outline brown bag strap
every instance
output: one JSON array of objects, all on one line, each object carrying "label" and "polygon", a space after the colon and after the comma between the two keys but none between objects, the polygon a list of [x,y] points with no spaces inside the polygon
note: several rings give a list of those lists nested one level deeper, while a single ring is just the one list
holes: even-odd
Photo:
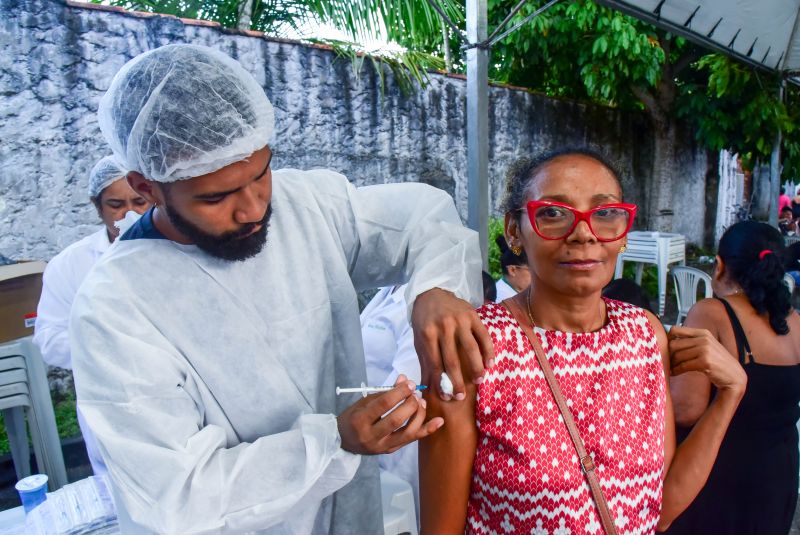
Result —
[{"label": "brown bag strap", "polygon": [[531,343],[538,362],[562,416],[578,456],[581,467],[589,485],[602,524],[606,535],[617,535],[616,527],[596,473],[592,457],[587,453],[574,420],[561,391],[559,384],[552,370],[539,340],[531,328],[525,321],[526,315],[512,297],[502,302],[515,318]]}]

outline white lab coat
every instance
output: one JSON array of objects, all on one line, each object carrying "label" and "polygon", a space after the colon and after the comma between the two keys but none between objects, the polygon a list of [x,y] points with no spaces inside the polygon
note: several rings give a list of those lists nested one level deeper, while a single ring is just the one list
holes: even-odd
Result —
[{"label": "white lab coat", "polygon": [[361,313],[360,317],[368,384],[373,385],[393,385],[399,374],[403,374],[418,384],[421,379],[421,370],[418,356],[415,351],[413,333],[407,313],[407,305],[405,299],[406,285],[381,288]]},{"label": "white lab coat", "polygon": [[[68,330],[71,307],[78,289],[85,278],[100,257],[109,249],[110,245],[106,228],[103,227],[97,231],[70,245],[53,258],[47,265],[44,272],[42,293],[38,304],[33,341],[38,347],[45,362],[49,365],[67,369],[72,369]],[[97,475],[105,474],[106,469],[95,439],[79,410],[78,421],[93,471]]]},{"label": "white lab coat", "polygon": [[376,534],[382,532],[377,462],[342,451],[335,416],[358,399],[358,395],[336,397],[334,387],[356,385],[366,379],[356,291],[409,281],[406,295],[409,307],[417,295],[434,287],[445,288],[477,305],[481,300],[480,256],[476,234],[464,228],[449,196],[423,184],[394,184],[355,189],[341,175],[328,171],[281,170],[273,172],[272,216],[266,246],[256,257],[239,263],[215,259],[196,248],[162,239],[118,240],[81,287],[72,311],[71,334],[79,406],[96,434],[124,513],[146,529],[168,533],[291,533]]},{"label": "white lab coat", "polygon": [[86,276],[97,261],[110,247],[107,231],[103,228],[68,246],[48,263],[43,274],[43,288],[38,307],[33,341],[41,351],[44,361],[49,365],[67,369],[72,369],[70,353],[68,328],[71,308],[78,289]]},{"label": "white lab coat", "polygon": [[504,278],[502,278],[495,282],[497,295],[495,302],[499,303],[506,299],[510,298],[514,296],[518,293],[511,285],[506,282]]},{"label": "white lab coat", "polygon": [[[360,315],[366,365],[367,381],[368,385],[393,385],[399,374],[403,374],[417,384],[421,382],[421,368],[418,356],[415,350],[413,332],[406,311],[407,307],[404,296],[406,286],[382,288],[367,305]],[[413,490],[417,515],[419,507],[418,447],[416,441],[391,454],[377,456],[381,469],[394,474],[410,484]]]}]

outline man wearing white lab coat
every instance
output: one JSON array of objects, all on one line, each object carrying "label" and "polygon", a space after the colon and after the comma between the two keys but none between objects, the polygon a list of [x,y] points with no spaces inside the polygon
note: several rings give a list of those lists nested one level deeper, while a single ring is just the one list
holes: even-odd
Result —
[{"label": "man wearing white lab coat", "polygon": [[439,429],[441,417],[425,422],[425,402],[413,395],[414,383],[403,382],[385,394],[336,398],[335,387],[357,385],[365,379],[356,290],[408,282],[406,297],[431,370],[451,369],[456,337],[472,351],[473,360],[490,360],[486,336],[465,299],[480,303],[480,262],[476,234],[463,228],[449,196],[419,183],[355,188],[342,176],[329,171],[270,170],[272,107],[251,76],[230,58],[204,47],[172,44],[133,59],[115,78],[99,109],[101,130],[116,154],[126,156],[132,188],[157,205],[128,230],[100,262],[79,292],[73,311],[72,327],[79,406],[98,437],[122,510],[140,529],[166,533],[382,533],[377,467],[373,457],[359,455],[389,452]]}]

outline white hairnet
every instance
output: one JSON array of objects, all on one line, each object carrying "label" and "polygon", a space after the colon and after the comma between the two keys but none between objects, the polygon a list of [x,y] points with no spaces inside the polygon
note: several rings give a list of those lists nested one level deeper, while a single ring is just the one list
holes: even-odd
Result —
[{"label": "white hairnet", "polygon": [[207,174],[243,159],[268,144],[272,135],[274,120],[273,108],[260,85],[237,61],[218,51],[204,46],[180,44],[164,46],[139,55],[125,64],[115,77],[99,105],[98,118],[101,131],[117,157],[129,170],[136,171],[152,181],[169,182]]},{"label": "white hairnet", "polygon": [[114,156],[109,155],[103,158],[96,163],[90,172],[89,187],[89,196],[93,198],[98,196],[103,190],[117,180],[125,177],[127,171],[119,163]]}]

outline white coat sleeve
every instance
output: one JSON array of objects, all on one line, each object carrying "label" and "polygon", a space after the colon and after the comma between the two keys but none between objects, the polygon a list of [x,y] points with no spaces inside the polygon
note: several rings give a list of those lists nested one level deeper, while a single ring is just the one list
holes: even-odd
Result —
[{"label": "white coat sleeve", "polygon": [[[361,458],[342,450],[335,416],[327,414],[301,414],[291,429],[230,447],[223,427],[207,423],[206,412],[211,411],[200,403],[199,388],[180,354],[142,314],[122,297],[103,301],[91,300],[80,290],[72,311],[71,336],[79,408],[95,435],[113,483],[131,519],[156,533],[203,533],[240,532],[263,529],[306,515],[312,523],[316,504],[352,480]],[[101,319],[92,312],[99,307],[104,311]]]},{"label": "white coat sleeve", "polygon": [[414,344],[413,330],[409,322],[405,321],[399,332],[395,333],[395,339],[397,346],[396,352],[393,356],[392,369],[389,375],[383,383],[384,386],[390,386],[394,384],[401,373],[419,385],[421,378],[421,368],[419,358],[416,352]]},{"label": "white coat sleeve", "polygon": [[65,275],[63,271],[69,267],[57,256],[47,266],[43,275],[43,284],[42,293],[38,304],[33,341],[39,349],[45,362],[49,365],[67,369],[71,369],[70,349],[68,332],[70,312],[76,289],[72,287],[71,281]]},{"label": "white coat sleeve", "polygon": [[405,295],[410,314],[416,296],[433,288],[448,290],[477,307],[482,303],[481,258],[477,233],[463,226],[451,197],[443,191],[421,183],[401,183],[356,188],[348,184],[349,201],[352,211],[354,235],[343,239],[350,264],[351,276],[357,290],[408,282]]}]

